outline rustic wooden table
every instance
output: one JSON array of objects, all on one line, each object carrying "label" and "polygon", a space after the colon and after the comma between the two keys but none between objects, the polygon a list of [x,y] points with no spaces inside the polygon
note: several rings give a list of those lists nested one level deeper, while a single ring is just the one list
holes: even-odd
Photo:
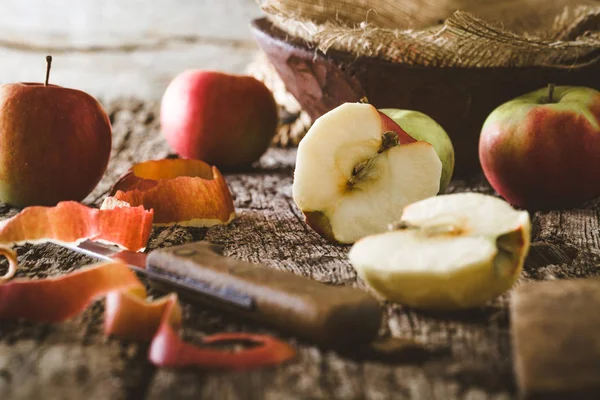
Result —
[{"label": "rustic wooden table", "polygon": [[[71,321],[53,325],[16,321],[0,321],[0,399],[200,399],[335,399],[507,399],[517,397],[512,368],[507,295],[485,307],[467,312],[438,314],[417,312],[394,304],[384,304],[386,319],[380,335],[410,338],[423,342],[431,354],[421,361],[357,360],[331,351],[323,351],[306,343],[286,338],[298,348],[297,360],[276,368],[234,373],[156,368],[147,361],[145,344],[102,336],[103,301],[99,301]],[[149,245],[150,249],[203,239],[222,245],[228,255],[305,275],[328,284],[364,286],[357,278],[346,257],[349,247],[328,244],[306,226],[291,197],[295,150],[270,149],[253,171],[226,176],[233,194],[238,217],[229,226],[206,229],[174,227],[154,229]],[[600,244],[599,222],[600,202],[595,202],[583,208],[560,212],[536,213],[533,217],[533,247],[521,280],[554,279],[596,275]],[[111,103],[108,107],[114,130],[113,153],[107,175],[85,203],[99,205],[113,182],[134,162],[168,156],[170,151],[160,135],[157,117],[158,105],[128,100]],[[35,278],[58,275],[96,261],[51,244],[17,246],[21,268],[17,276]],[[214,311],[184,303],[184,337],[189,340],[223,330],[271,332],[263,327],[240,322]],[[478,191],[493,193],[480,176],[469,180],[456,180],[448,191]],[[1,204],[0,215],[5,218],[16,214],[18,210]]]}]

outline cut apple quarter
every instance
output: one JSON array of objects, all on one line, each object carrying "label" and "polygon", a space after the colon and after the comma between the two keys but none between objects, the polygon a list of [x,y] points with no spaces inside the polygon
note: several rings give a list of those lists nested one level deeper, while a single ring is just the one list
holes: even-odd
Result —
[{"label": "cut apple quarter", "polygon": [[407,204],[433,196],[439,192],[442,164],[433,146],[429,143],[413,139],[391,119],[370,104],[354,103],[345,103],[317,119],[299,145],[294,173],[293,196],[295,203],[304,214],[306,223],[329,241],[341,243],[353,243],[360,238],[385,231],[389,223],[398,220]]},{"label": "cut apple quarter", "polygon": [[349,259],[359,276],[384,298],[420,309],[443,310],[469,308],[481,306],[511,288],[520,273],[530,245],[530,220],[528,212],[515,210],[503,200],[492,196],[474,193],[461,193],[436,196],[412,204],[406,207],[399,222],[392,225],[388,232],[366,237],[356,242],[349,252]]}]

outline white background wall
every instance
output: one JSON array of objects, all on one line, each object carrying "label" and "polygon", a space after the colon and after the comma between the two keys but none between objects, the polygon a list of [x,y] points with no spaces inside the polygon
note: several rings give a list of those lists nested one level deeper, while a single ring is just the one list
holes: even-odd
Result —
[{"label": "white background wall", "polygon": [[255,0],[4,0],[0,0],[0,83],[20,81],[43,81],[46,54],[53,54],[54,60],[50,82],[60,85],[77,88],[107,100],[119,96],[133,96],[150,99],[159,99],[170,80],[178,73],[188,68],[216,69],[240,74],[251,60],[257,49],[248,27],[250,20],[262,15]]}]

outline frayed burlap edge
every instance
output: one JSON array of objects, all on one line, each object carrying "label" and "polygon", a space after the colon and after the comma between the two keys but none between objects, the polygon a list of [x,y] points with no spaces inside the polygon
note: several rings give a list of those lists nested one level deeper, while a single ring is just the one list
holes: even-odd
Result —
[{"label": "frayed burlap edge", "polygon": [[333,19],[327,22],[318,24],[310,20],[303,19],[298,13],[284,11],[262,4],[263,10],[274,24],[291,35],[304,39],[326,54],[331,49],[348,52],[357,56],[376,57],[404,64],[437,67],[531,67],[536,66],[574,68],[600,63],[600,6],[586,6],[568,7],[557,13],[545,39],[504,30],[501,25],[486,22],[461,11],[454,12],[443,24],[420,30],[398,30],[379,28],[366,23],[351,28]]}]

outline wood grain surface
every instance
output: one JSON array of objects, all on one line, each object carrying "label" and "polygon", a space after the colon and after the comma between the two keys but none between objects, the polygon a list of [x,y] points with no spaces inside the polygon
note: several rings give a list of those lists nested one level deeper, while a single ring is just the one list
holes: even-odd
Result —
[{"label": "wood grain surface", "polygon": [[[147,361],[145,344],[102,336],[103,303],[102,299],[69,322],[49,325],[19,321],[0,321],[0,399],[192,399],[509,399],[517,397],[511,355],[507,294],[483,308],[467,312],[438,314],[418,312],[395,304],[385,304],[385,321],[379,335],[418,340],[426,346],[430,356],[418,361],[361,360],[321,349],[285,336],[298,350],[297,360],[279,367],[246,372],[221,372],[156,368]],[[295,150],[270,149],[252,171],[225,175],[233,195],[238,216],[229,226],[209,228],[155,228],[149,244],[150,249],[205,239],[223,246],[227,255],[304,275],[329,284],[364,287],[347,261],[348,246],[330,245],[307,227],[291,197]],[[600,251],[599,202],[593,202],[579,209],[533,214],[533,247],[520,282],[539,279],[560,279],[596,275]],[[99,205],[113,182],[135,162],[169,156],[171,152],[159,133],[157,104],[122,99],[107,106],[114,129],[113,153],[106,176],[85,203]],[[17,250],[21,267],[18,276],[33,278],[58,275],[95,261],[52,244],[18,246]],[[204,335],[225,330],[277,333],[256,325],[245,323],[213,311],[184,303],[184,337],[193,342]],[[449,192],[470,191],[493,193],[481,176],[453,182]],[[1,204],[0,216],[13,216],[19,210]],[[0,265],[0,274],[6,266],[4,259]]]}]

